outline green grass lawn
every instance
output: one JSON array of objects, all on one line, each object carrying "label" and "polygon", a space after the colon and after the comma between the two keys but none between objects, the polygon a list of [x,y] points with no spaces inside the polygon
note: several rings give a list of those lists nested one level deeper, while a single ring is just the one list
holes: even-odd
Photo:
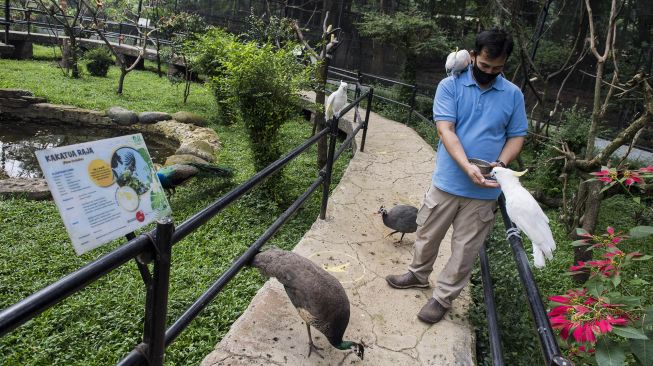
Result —
[{"label": "green grass lawn", "polygon": [[[145,292],[136,264],[132,261],[112,272],[82,291],[72,296],[0,339],[0,365],[107,365],[116,363],[141,341]],[[37,202],[20,199],[0,199],[0,308],[5,308],[119,246],[123,239],[76,257],[55,205],[52,201]],[[173,247],[168,320],[169,325],[230,266],[233,260],[259,236],[289,204],[270,202],[264,192],[256,189]],[[0,60],[0,86],[28,89],[54,102],[100,109],[116,104],[138,111],[157,110],[169,112],[184,109],[210,117],[217,113],[212,93],[199,85],[194,85],[189,104],[184,106],[179,99],[181,91],[152,73],[135,71],[127,76],[124,96],[115,95],[116,68],[112,68],[108,79],[85,76],[79,81],[67,78],[50,62]],[[196,365],[211,351],[246,307],[264,280],[257,272],[245,268],[166,351],[166,365]],[[237,124],[227,126],[214,124],[223,147],[218,156],[220,163],[234,168],[236,172],[232,182],[211,179],[195,180],[177,190],[171,201],[175,223],[179,224],[254,174],[248,139],[243,127]],[[293,248],[319,215],[320,196],[315,194],[272,240],[271,244],[287,249]],[[314,146],[284,169],[283,182],[288,197],[294,199],[317,177]],[[311,126],[298,118],[283,125],[280,139],[286,152],[301,143],[311,134]],[[341,176],[349,157],[347,153],[336,164],[334,187]]]},{"label": "green grass lawn", "polygon": [[[172,113],[182,110],[187,110],[211,119],[216,115],[216,103],[211,91],[198,84],[193,84],[187,105],[183,103],[183,84],[173,84],[165,77],[160,78],[150,71],[134,70],[126,76],[122,95],[116,94],[119,71],[118,67],[111,67],[107,77],[98,77],[90,76],[83,66],[81,79],[67,78],[53,61],[20,61],[0,59],[0,88],[11,88],[26,89],[34,92],[36,96],[47,97],[49,102],[57,104],[68,104],[96,110],[105,110],[112,106],[121,106],[136,112],[157,111]],[[52,53],[51,49],[40,46],[36,54],[45,56]]]}]

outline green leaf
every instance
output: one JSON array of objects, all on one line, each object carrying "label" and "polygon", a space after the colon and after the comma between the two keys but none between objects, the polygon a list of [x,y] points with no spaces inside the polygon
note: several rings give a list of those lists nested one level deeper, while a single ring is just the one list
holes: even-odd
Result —
[{"label": "green leaf", "polygon": [[582,228],[576,228],[576,235],[579,236],[583,236],[590,235],[590,233],[586,230]]},{"label": "green leaf", "polygon": [[653,331],[645,332],[649,338],[648,340],[632,339],[629,340],[631,350],[636,359],[640,365],[653,365]]},{"label": "green leaf", "polygon": [[574,246],[589,246],[588,239],[580,239],[582,240],[577,240],[572,242],[571,245]]},{"label": "green leaf", "polygon": [[619,294],[616,294],[616,296],[610,296],[610,303],[613,304],[623,304],[631,307],[638,306],[641,304],[641,297],[637,296],[623,296]]},{"label": "green leaf", "polygon": [[634,196],[636,197],[632,197],[633,201],[639,204],[640,202],[641,204],[641,198],[638,196]]},{"label": "green leaf", "polygon": [[638,226],[630,229],[629,234],[630,238],[641,238],[653,235],[653,226]]},{"label": "green leaf", "polygon": [[626,327],[614,326],[612,332],[615,334],[625,338],[634,339],[648,339],[648,337],[640,330],[636,328],[630,327]]},{"label": "green leaf", "polygon": [[636,278],[629,280],[629,284],[637,286],[644,285],[648,285],[649,283],[649,282],[643,279],[639,278]]},{"label": "green leaf", "polygon": [[586,283],[586,287],[590,294],[594,296],[594,297],[598,297],[602,295],[603,292],[606,288],[604,281],[601,280],[597,277],[593,277]]},{"label": "green leaf", "polygon": [[599,366],[623,366],[626,358],[625,353],[622,347],[619,343],[613,341],[605,337],[602,337],[597,340],[595,356],[596,361]]},{"label": "green leaf", "polygon": [[642,255],[644,256],[634,257],[633,256],[632,260],[639,261],[648,260],[652,258],[653,258],[653,256],[649,255]]},{"label": "green leaf", "polygon": [[611,281],[615,288],[616,287],[621,283],[621,278],[618,274],[611,277]]}]

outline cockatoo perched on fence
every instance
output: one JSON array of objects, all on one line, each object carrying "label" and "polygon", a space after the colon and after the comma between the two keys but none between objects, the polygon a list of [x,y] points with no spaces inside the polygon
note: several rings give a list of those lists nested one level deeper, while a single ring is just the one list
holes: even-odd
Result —
[{"label": "cockatoo perched on fence", "polygon": [[329,96],[325,104],[325,118],[327,121],[331,119],[335,113],[337,113],[344,108],[347,103],[347,92],[348,84],[342,81],[341,81],[338,89]]},{"label": "cockatoo perched on fence", "polygon": [[494,167],[491,173],[491,177],[495,178],[500,185],[506,200],[506,210],[510,218],[515,225],[529,237],[533,245],[533,249],[534,263],[537,268],[541,268],[545,266],[545,258],[551,260],[556,246],[552,233],[548,224],[549,220],[535,199],[520,183],[518,177],[527,172],[516,172],[510,169],[499,167]]},{"label": "cockatoo perched on fence", "polygon": [[448,55],[445,65],[445,70],[448,76],[454,75],[457,76],[471,63],[471,56],[467,50],[457,50]]}]

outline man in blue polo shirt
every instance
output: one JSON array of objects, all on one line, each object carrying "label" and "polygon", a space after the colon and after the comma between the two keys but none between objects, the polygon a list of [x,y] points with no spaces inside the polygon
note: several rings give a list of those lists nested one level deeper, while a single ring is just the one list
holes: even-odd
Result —
[{"label": "man in blue polo shirt", "polygon": [[520,89],[503,77],[501,72],[513,48],[512,37],[503,30],[493,29],[478,34],[475,41],[475,48],[472,52],[472,64],[461,75],[447,77],[439,83],[434,100],[433,113],[440,139],[432,182],[417,216],[417,229],[413,260],[406,273],[401,275],[390,275],[385,278],[390,286],[401,289],[417,287],[424,288],[429,287],[429,279],[441,242],[449,227],[453,225],[451,256],[437,280],[433,295],[416,316],[421,320],[430,324],[440,321],[469,280],[472,268],[479,249],[492,227],[494,220],[494,211],[500,191],[498,183],[483,176],[477,166],[469,163],[468,159],[478,158],[504,166],[518,156],[528,129],[523,95]]}]

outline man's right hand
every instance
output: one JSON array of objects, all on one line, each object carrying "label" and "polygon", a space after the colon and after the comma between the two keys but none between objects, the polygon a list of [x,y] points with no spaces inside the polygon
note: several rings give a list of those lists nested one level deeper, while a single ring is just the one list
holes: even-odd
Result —
[{"label": "man's right hand", "polygon": [[500,188],[499,184],[495,180],[491,180],[487,179],[482,175],[480,170],[478,166],[474,165],[475,164],[468,163],[466,170],[466,173],[473,182],[477,185],[486,188]]}]

